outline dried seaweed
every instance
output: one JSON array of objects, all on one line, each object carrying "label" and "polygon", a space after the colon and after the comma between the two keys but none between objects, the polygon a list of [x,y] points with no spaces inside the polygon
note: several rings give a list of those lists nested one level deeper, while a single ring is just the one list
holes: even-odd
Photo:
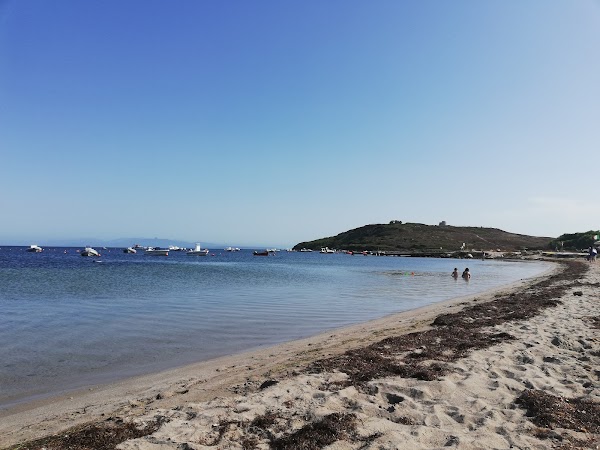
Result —
[{"label": "dried seaweed", "polygon": [[514,338],[506,333],[495,333],[485,330],[492,326],[509,321],[527,319],[537,314],[544,308],[555,306],[561,302],[557,299],[588,269],[587,265],[574,262],[566,263],[563,271],[530,287],[506,296],[496,296],[492,301],[467,307],[457,313],[440,315],[433,322],[436,328],[425,331],[390,337],[364,348],[350,350],[341,355],[315,361],[306,368],[308,372],[316,373],[340,371],[349,375],[348,383],[358,387],[364,387],[366,383],[374,379],[395,376],[425,380],[434,380],[448,373],[448,367],[444,364],[462,358],[471,351],[488,347]]},{"label": "dried seaweed", "polygon": [[587,433],[600,433],[600,403],[598,403],[583,399],[569,399],[551,395],[539,390],[524,390],[517,400],[516,403],[526,410],[526,414],[533,423],[540,427],[551,429],[560,428],[564,428]]},{"label": "dried seaweed", "polygon": [[273,425],[276,421],[278,417],[274,412],[270,411],[265,414],[256,417],[250,422],[249,427],[259,428],[265,430]]},{"label": "dried seaweed", "polygon": [[538,283],[530,288],[504,296],[496,297],[493,301],[469,306],[456,313],[439,315],[432,324],[438,326],[443,326],[469,328],[477,328],[494,326],[508,321],[521,320],[526,320],[536,315],[543,309],[556,306],[561,303],[558,299],[573,285],[576,280],[588,270],[588,265],[572,262],[565,264],[565,269],[560,273]]},{"label": "dried seaweed", "polygon": [[372,380],[392,376],[397,376],[432,381],[449,372],[447,366],[441,363],[454,361],[462,357],[471,350],[488,347],[502,341],[512,339],[507,333],[488,333],[472,330],[454,329],[451,334],[446,330],[435,329],[422,332],[388,338],[362,349],[350,350],[341,355],[316,361],[308,367],[308,371],[315,373],[330,372],[336,370],[346,373],[350,384],[360,387]]},{"label": "dried seaweed", "polygon": [[339,440],[347,439],[351,440],[356,431],[356,416],[352,414],[333,413],[324,417],[319,421],[310,423],[293,433],[271,441],[270,448],[277,450],[292,450],[296,449],[309,450],[315,450],[320,449]]},{"label": "dried seaweed", "polygon": [[61,450],[65,449],[74,450],[111,450],[115,449],[117,445],[124,441],[149,435],[157,431],[163,421],[157,420],[140,427],[133,423],[110,419],[104,422],[87,424],[70,429],[61,434],[55,435],[32,441],[9,448],[9,450]]}]

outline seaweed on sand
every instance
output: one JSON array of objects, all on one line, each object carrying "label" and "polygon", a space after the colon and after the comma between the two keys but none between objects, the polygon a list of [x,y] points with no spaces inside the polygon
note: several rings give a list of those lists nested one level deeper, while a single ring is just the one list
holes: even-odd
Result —
[{"label": "seaweed on sand", "polygon": [[248,423],[242,423],[223,420],[215,427],[221,430],[218,436],[210,442],[202,442],[203,445],[216,446],[220,445],[225,432],[240,426],[245,428],[245,432],[238,442],[245,449],[256,448],[261,441],[266,439],[269,443],[269,447],[276,450],[280,449],[291,450],[295,449],[310,450],[320,449],[339,440],[358,441],[367,441],[378,436],[358,437],[356,431],[356,415],[349,413],[333,413],[325,416],[318,420],[308,421],[304,426],[293,432],[289,433],[283,432],[278,438],[275,434],[287,428],[287,419],[271,411],[264,415],[258,416]]},{"label": "seaweed on sand", "polygon": [[532,286],[531,288],[515,292],[507,296],[501,296],[490,302],[482,303],[469,306],[456,313],[442,314],[434,320],[433,325],[438,326],[460,327],[465,328],[477,328],[494,326],[508,321],[521,320],[526,320],[536,315],[543,309],[556,306],[562,302],[558,299],[570,288],[574,285],[577,279],[583,275],[589,268],[584,264],[578,263],[567,263],[565,269],[561,272]]},{"label": "seaweed on sand", "polygon": [[455,329],[451,334],[446,330],[434,329],[426,331],[388,338],[361,349],[350,350],[341,355],[316,361],[309,366],[308,370],[317,373],[338,370],[347,374],[349,383],[358,387],[363,386],[371,380],[391,376],[396,376],[432,381],[449,372],[447,366],[441,363],[454,361],[460,358],[473,349],[485,348],[505,340],[513,339],[508,333],[487,333],[474,330]]},{"label": "seaweed on sand", "polygon": [[500,296],[491,301],[467,307],[457,313],[440,315],[432,322],[437,328],[388,338],[363,348],[348,350],[344,354],[315,361],[306,370],[315,373],[339,371],[348,374],[348,383],[363,388],[366,383],[374,379],[393,376],[426,380],[434,380],[446,374],[449,369],[444,363],[451,362],[463,357],[471,351],[488,347],[514,338],[506,333],[494,333],[489,327],[509,321],[527,319],[537,314],[544,308],[555,306],[561,302],[557,299],[589,268],[584,264],[576,263],[566,263],[563,271],[530,287],[506,296]]},{"label": "seaweed on sand", "polygon": [[356,430],[356,416],[352,414],[333,413],[326,416],[316,422],[310,423],[293,433],[282,437],[271,440],[270,447],[275,450],[292,449],[315,450],[320,449],[339,440],[352,440]]},{"label": "seaweed on sand", "polygon": [[600,403],[598,403],[583,399],[570,399],[551,395],[539,390],[524,390],[515,402],[526,410],[527,415],[532,422],[538,426],[549,429],[562,428],[589,433],[600,433]]},{"label": "seaweed on sand", "polygon": [[60,434],[50,436],[8,448],[11,450],[61,450],[65,449],[74,450],[111,450],[115,449],[117,445],[124,441],[149,435],[157,431],[163,421],[161,420],[152,421],[142,426],[120,420],[109,419],[109,421],[87,424],[70,429]]}]

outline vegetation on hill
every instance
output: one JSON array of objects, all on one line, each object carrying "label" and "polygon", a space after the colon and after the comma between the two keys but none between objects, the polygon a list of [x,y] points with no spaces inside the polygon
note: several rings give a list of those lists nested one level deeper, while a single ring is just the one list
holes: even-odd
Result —
[{"label": "vegetation on hill", "polygon": [[355,251],[372,251],[427,252],[437,251],[450,252],[466,249],[516,251],[524,249],[548,249],[552,240],[550,237],[536,237],[506,232],[495,228],[473,227],[462,227],[442,225],[437,226],[413,223],[403,223],[399,221],[393,221],[388,224],[376,224],[368,225],[341,233],[335,236],[297,244],[293,249],[309,248],[315,250],[325,247]]},{"label": "vegetation on hill", "polygon": [[579,250],[586,249],[597,241],[600,236],[600,231],[596,231],[590,230],[591,231],[575,233],[564,234],[553,240],[550,243],[551,248],[561,250]]}]

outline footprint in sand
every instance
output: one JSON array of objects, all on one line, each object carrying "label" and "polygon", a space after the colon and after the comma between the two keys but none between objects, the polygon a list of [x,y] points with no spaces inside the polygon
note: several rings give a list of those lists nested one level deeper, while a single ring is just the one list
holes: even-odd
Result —
[{"label": "footprint in sand", "polygon": [[553,356],[547,356],[543,358],[543,361],[547,363],[557,364],[561,362],[562,361],[558,358]]},{"label": "footprint in sand", "polygon": [[460,423],[464,423],[465,417],[465,415],[460,413],[460,411],[455,407],[449,407],[451,408],[447,408],[446,413],[448,416],[452,418],[455,422]]}]

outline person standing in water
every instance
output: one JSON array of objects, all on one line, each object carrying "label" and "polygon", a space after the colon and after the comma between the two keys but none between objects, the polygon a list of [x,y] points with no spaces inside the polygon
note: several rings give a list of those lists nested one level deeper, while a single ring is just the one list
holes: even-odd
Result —
[{"label": "person standing in water", "polygon": [[462,274],[462,278],[466,280],[467,282],[471,277],[471,276],[470,272],[468,268],[465,268],[465,269]]},{"label": "person standing in water", "polygon": [[459,275],[458,273],[458,269],[456,268],[454,268],[454,270],[451,275],[453,278],[457,279]]}]

